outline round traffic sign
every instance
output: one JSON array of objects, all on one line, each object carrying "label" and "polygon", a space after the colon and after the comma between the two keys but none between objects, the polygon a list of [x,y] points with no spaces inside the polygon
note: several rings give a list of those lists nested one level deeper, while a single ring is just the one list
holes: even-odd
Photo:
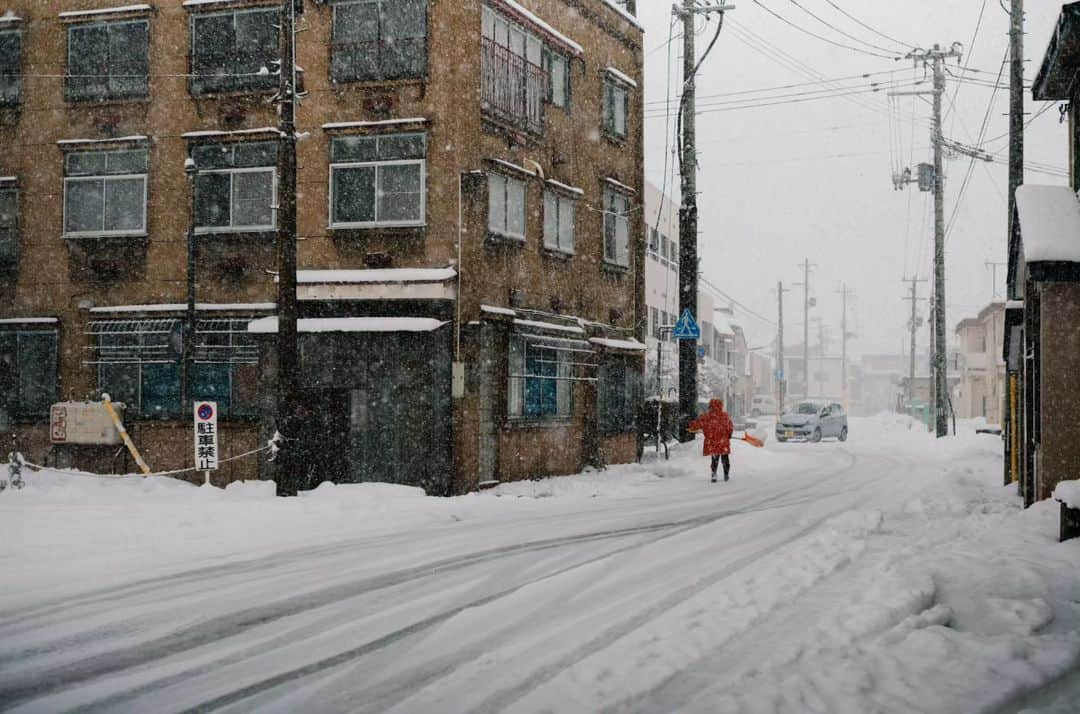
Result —
[{"label": "round traffic sign", "polygon": [[214,408],[209,404],[202,404],[198,407],[197,414],[199,419],[205,421],[210,420],[214,414]]}]

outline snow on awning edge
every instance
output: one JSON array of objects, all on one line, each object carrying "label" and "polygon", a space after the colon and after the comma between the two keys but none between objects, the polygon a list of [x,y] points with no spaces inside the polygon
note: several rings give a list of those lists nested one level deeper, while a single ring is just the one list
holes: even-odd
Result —
[{"label": "snow on awning edge", "polygon": [[[297,328],[299,333],[320,333],[335,332],[358,333],[423,332],[433,332],[449,323],[433,318],[407,317],[346,317],[344,318],[301,318],[297,320]],[[276,334],[278,330],[278,316],[271,316],[254,320],[248,324],[248,332],[254,334]]]}]

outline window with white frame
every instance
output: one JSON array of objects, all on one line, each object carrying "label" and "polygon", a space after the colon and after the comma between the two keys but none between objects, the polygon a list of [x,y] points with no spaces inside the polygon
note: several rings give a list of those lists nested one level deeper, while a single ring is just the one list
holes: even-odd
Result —
[{"label": "window with white frame", "polygon": [[331,79],[336,82],[361,81],[382,81],[421,78],[427,73],[427,0],[337,0],[333,6],[333,31],[331,66]]},{"label": "window with white frame", "polygon": [[110,235],[142,235],[146,233],[146,218],[148,151],[144,148],[103,151],[74,151],[65,155],[64,214],[64,234],[68,237]]},{"label": "window with white frame", "polygon": [[630,200],[628,196],[609,187],[604,187],[603,197],[604,260],[609,263],[623,267],[629,267],[629,222]]},{"label": "window with white frame", "polygon": [[576,353],[566,342],[525,335],[512,335],[510,339],[509,365],[508,404],[509,417],[517,419],[548,420],[565,419],[570,417],[572,408],[572,354]]},{"label": "window with white frame", "polygon": [[21,97],[21,76],[22,35],[20,30],[2,30],[0,34],[0,106],[15,106],[19,104]]},{"label": "window with white frame", "polygon": [[278,24],[278,9],[273,6],[222,12],[193,13],[191,19],[191,92],[195,95],[228,92],[267,90],[275,88],[278,83],[275,64],[279,59]]},{"label": "window with white frame", "polygon": [[620,138],[626,138],[628,134],[628,122],[630,89],[607,74],[604,79],[603,92],[603,126],[607,134]]},{"label": "window with white frame", "polygon": [[576,200],[550,189],[544,191],[544,247],[567,254],[573,254],[575,249]]},{"label": "window with white frame", "polygon": [[555,106],[565,109],[569,109],[571,96],[570,67],[569,60],[566,56],[551,50],[544,52],[545,60],[545,66],[548,73],[549,84],[548,101]]},{"label": "window with white frame", "polygon": [[98,101],[146,97],[149,93],[149,21],[144,19],[139,20],[71,25],[67,31],[67,69],[65,79],[65,96],[70,101]]},{"label": "window with white frame", "polygon": [[490,233],[501,236],[523,241],[526,239],[526,199],[527,185],[524,180],[493,172],[488,173],[488,192],[489,212],[488,227]]},{"label": "window with white frame", "polygon": [[335,137],[331,143],[331,178],[330,223],[333,228],[420,226],[426,222],[426,136],[422,133],[410,133],[372,136]]},{"label": "window with white frame", "polygon": [[200,145],[192,148],[191,156],[195,164],[195,230],[200,233],[271,230],[275,227],[276,179],[277,141]]}]

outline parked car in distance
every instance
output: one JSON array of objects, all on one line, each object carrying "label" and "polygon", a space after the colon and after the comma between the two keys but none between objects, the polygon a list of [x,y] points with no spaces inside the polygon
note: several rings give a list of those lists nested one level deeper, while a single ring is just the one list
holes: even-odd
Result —
[{"label": "parked car in distance", "polygon": [[754,395],[751,400],[750,415],[754,418],[758,418],[762,416],[771,416],[777,413],[776,399],[768,395]]},{"label": "parked car in distance", "polygon": [[819,442],[824,438],[836,437],[841,442],[848,440],[848,418],[841,405],[832,402],[812,400],[798,402],[789,412],[781,415],[777,422],[776,429],[777,441],[782,442],[797,440]]}]

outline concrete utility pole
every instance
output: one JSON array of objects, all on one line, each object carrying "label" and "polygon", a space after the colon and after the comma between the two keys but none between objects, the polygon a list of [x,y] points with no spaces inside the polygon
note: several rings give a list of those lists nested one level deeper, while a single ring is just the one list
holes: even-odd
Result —
[{"label": "concrete utility pole", "polygon": [[785,365],[784,346],[784,319],[783,298],[786,291],[781,280],[778,284],[778,325],[776,366],[777,390],[777,416],[783,413],[786,394],[786,381],[787,377]]},{"label": "concrete utility pole", "polygon": [[[942,100],[946,86],[944,66],[947,60],[954,58],[959,62],[964,50],[960,43],[954,43],[947,50],[936,44],[929,50],[915,50],[906,56],[917,64],[921,63],[932,68],[933,76],[933,117],[932,142],[934,153],[934,172],[933,181],[935,212],[935,235],[932,325],[933,336],[931,344],[932,366],[931,377],[933,400],[935,432],[939,438],[946,436],[948,431],[947,416],[948,383],[947,378],[946,325],[945,256],[944,250],[945,236],[943,158],[945,143],[942,127]],[[922,95],[926,92],[891,92],[889,96],[912,95]]]},{"label": "concrete utility pole", "polygon": [[300,486],[300,466],[296,414],[299,372],[297,311],[297,168],[295,115],[296,105],[295,38],[296,0],[282,0],[280,11],[280,49],[281,63],[279,67],[279,138],[278,165],[279,180],[277,213],[278,229],[276,251],[278,278],[277,308],[278,318],[277,347],[277,431],[287,440],[277,456],[277,492],[279,496],[296,496]]},{"label": "concrete utility pole", "polygon": [[[683,0],[682,6],[673,5],[673,14],[683,22],[684,55],[684,79],[680,103],[679,120],[682,126],[681,169],[681,194],[679,256],[679,313],[697,314],[698,276],[699,263],[697,245],[698,221],[697,190],[696,106],[696,75],[705,57],[698,62],[695,41],[695,21],[699,15],[707,17],[712,13],[719,13],[720,25],[709,49],[713,46],[718,38],[725,11],[734,8],[722,4],[700,8],[695,0]],[[687,442],[695,438],[688,432],[688,425],[697,415],[697,366],[696,343],[691,340],[679,340],[679,353],[680,441]]]},{"label": "concrete utility pole", "polygon": [[917,276],[903,282],[911,282],[911,292],[909,298],[904,298],[911,301],[911,315],[909,324],[910,334],[910,354],[909,377],[906,393],[906,399],[910,414],[910,409],[914,402],[916,363],[917,333],[921,324],[917,316],[917,303],[920,299],[917,294],[918,284],[927,280],[919,280]]},{"label": "concrete utility pole", "polygon": [[803,352],[804,386],[803,397],[807,399],[810,395],[809,354],[809,311],[810,307],[809,284],[809,277],[810,271],[814,266],[807,258],[801,266],[804,271],[804,281],[795,285],[804,287],[804,329]]},{"label": "concrete utility pole", "polygon": [[845,410],[849,409],[848,398],[848,375],[847,352],[847,344],[849,336],[847,328],[847,298],[853,291],[849,290],[845,282],[839,292],[842,297],[842,319],[841,323],[842,337],[842,355],[841,360],[842,370],[841,374],[842,386],[842,403]]}]

